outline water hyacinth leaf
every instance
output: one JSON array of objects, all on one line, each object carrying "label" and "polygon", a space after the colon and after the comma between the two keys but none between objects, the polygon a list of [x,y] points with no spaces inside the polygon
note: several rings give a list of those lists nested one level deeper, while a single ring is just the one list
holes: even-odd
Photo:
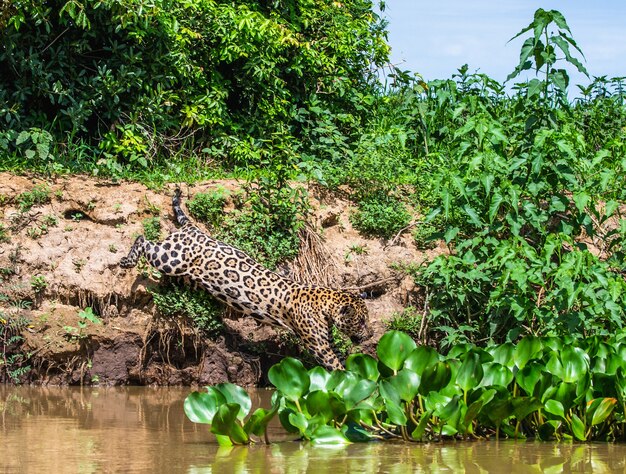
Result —
[{"label": "water hyacinth leaf", "polygon": [[215,390],[221,393],[224,397],[227,403],[235,403],[240,405],[240,411],[238,414],[238,419],[243,420],[250,411],[252,404],[249,394],[243,388],[231,383],[221,383],[211,387]]},{"label": "water hyacinth leaf", "polygon": [[404,411],[400,405],[391,400],[387,399],[385,401],[385,407],[388,417],[389,421],[393,424],[401,426],[405,426],[408,420],[406,415]]},{"label": "water hyacinth leaf", "polygon": [[626,403],[626,377],[623,369],[619,368],[615,374],[615,388],[619,399],[622,404]]},{"label": "water hyacinth leaf", "polygon": [[513,406],[509,397],[505,399],[494,400],[485,407],[484,411],[487,415],[489,419],[495,423],[498,427],[502,422],[503,420],[509,417],[513,414]]},{"label": "water hyacinth leaf", "polygon": [[511,383],[514,377],[513,372],[506,366],[496,362],[491,362],[489,363],[483,364],[483,377],[480,383],[481,386],[487,386],[498,385],[506,387]]},{"label": "water hyacinth leaf", "polygon": [[229,437],[234,444],[247,444],[250,438],[238,421],[238,414],[241,409],[240,405],[236,403],[225,403],[227,404],[221,405],[214,417],[211,427],[211,432],[221,435]]},{"label": "water hyacinth leaf", "polygon": [[398,331],[389,331],[380,338],[376,351],[380,361],[391,370],[398,371],[402,366],[404,362],[409,355],[416,347],[416,343],[405,333]]},{"label": "water hyacinth leaf", "polygon": [[432,416],[433,412],[432,410],[428,410],[423,413],[420,419],[418,424],[411,434],[411,437],[415,440],[419,441],[423,440],[424,435]]},{"label": "water hyacinth leaf", "polygon": [[565,417],[564,408],[561,402],[557,400],[553,399],[546,401],[544,408],[545,412],[556,416],[562,419],[566,418]]},{"label": "water hyacinth leaf", "polygon": [[542,377],[542,365],[536,362],[531,362],[515,374],[515,380],[519,387],[529,395],[534,395],[535,387]]},{"label": "water hyacinth leaf", "polygon": [[288,399],[294,401],[300,398],[309,391],[310,383],[309,375],[300,361],[287,356],[280,362],[271,367],[268,373],[268,377],[271,383]]},{"label": "water hyacinth leaf", "polygon": [[447,386],[451,379],[452,371],[449,363],[445,361],[440,361],[435,364],[425,369],[424,373],[423,373],[419,388],[419,394],[426,395],[432,391],[438,391]]},{"label": "water hyacinth leaf", "polygon": [[255,410],[243,427],[245,432],[249,434],[251,433],[257,436],[263,436],[266,431],[267,427],[269,423],[274,417],[278,409],[278,406],[276,406],[270,410],[267,410],[263,408],[259,408]]},{"label": "water hyacinth leaf", "polygon": [[493,362],[495,362],[510,368],[515,364],[513,355],[515,350],[514,346],[511,342],[507,342],[487,349],[491,354],[493,358]]},{"label": "water hyacinth leaf", "polygon": [[315,431],[310,434],[310,439],[313,444],[325,444],[340,445],[349,444],[350,442],[344,435],[341,431],[333,427],[324,425],[318,427]]},{"label": "water hyacinth leaf", "polygon": [[565,411],[568,411],[572,406],[576,397],[576,384],[572,383],[563,382],[559,382],[556,387],[556,391],[550,396],[553,398],[561,402],[563,406]]},{"label": "water hyacinth leaf", "polygon": [[343,393],[343,397],[345,404],[346,410],[350,410],[361,402],[369,397],[379,387],[373,380],[362,379],[353,385]]},{"label": "water hyacinth leaf", "polygon": [[373,381],[377,381],[379,377],[378,362],[377,360],[368,354],[351,354],[346,361],[346,370],[356,373],[361,377]]},{"label": "water hyacinth leaf", "polygon": [[455,395],[440,411],[436,412],[437,416],[441,418],[448,425],[453,428],[457,431],[459,431],[459,421],[462,415],[461,410],[464,404],[459,395]]},{"label": "water hyacinth leaf", "polygon": [[290,414],[298,412],[291,408],[281,407],[278,412],[278,416],[280,421],[283,428],[290,433],[298,433],[299,429],[291,423],[290,418]]},{"label": "water hyacinth leaf", "polygon": [[313,416],[318,415],[323,416],[327,422],[332,419],[334,415],[331,404],[331,396],[338,397],[334,392],[327,392],[323,390],[316,390],[309,393],[306,398],[306,407],[309,414]]},{"label": "water hyacinth leaf", "polygon": [[448,359],[462,359],[467,354],[475,350],[476,348],[475,344],[465,343],[460,343],[462,344],[457,344],[452,347],[451,348],[446,357]]},{"label": "water hyacinth leaf", "polygon": [[586,415],[587,423],[592,426],[602,423],[610,416],[617,403],[617,399],[605,397],[605,398],[594,399],[588,403]]},{"label": "water hyacinth leaf", "polygon": [[221,393],[216,391],[209,391],[208,393],[202,392],[193,392],[187,396],[184,402],[184,411],[187,417],[194,423],[200,423],[211,424],[216,413],[220,406],[227,402]]},{"label": "water hyacinth leaf", "polygon": [[534,412],[544,407],[543,406],[542,402],[538,399],[534,397],[514,397],[510,399],[511,403],[511,406],[513,410],[512,414],[514,415],[516,419],[520,421],[525,419],[529,415]]},{"label": "water hyacinth leaf", "polygon": [[494,397],[497,391],[493,389],[488,389],[482,393],[480,397],[469,405],[464,418],[463,422],[465,426],[469,426],[472,422],[481,412],[484,406],[490,402]]},{"label": "water hyacinth leaf", "polygon": [[465,392],[469,391],[470,389],[479,385],[483,377],[483,370],[479,353],[472,352],[467,354],[458,371],[456,377],[456,382],[461,388]]},{"label": "water hyacinth leaf", "polygon": [[326,390],[328,381],[331,377],[331,374],[321,366],[316,366],[308,371],[310,384],[309,385],[309,391],[313,392],[317,390]]},{"label": "water hyacinth leaf", "polygon": [[395,386],[391,383],[389,379],[386,379],[379,382],[378,386],[379,392],[385,403],[389,401],[397,405],[400,405],[401,401],[400,395],[397,390]]},{"label": "water hyacinth leaf", "polygon": [[420,382],[420,377],[414,372],[407,369],[402,369],[398,374],[387,379],[386,381],[393,386],[400,399],[406,402],[409,402],[413,400],[417,394]]},{"label": "water hyacinth leaf", "polygon": [[404,362],[403,368],[410,370],[420,375],[422,375],[425,369],[435,364],[439,359],[439,355],[436,350],[427,346],[420,346],[411,352]]},{"label": "water hyacinth leaf", "polygon": [[438,413],[442,410],[444,406],[448,404],[452,398],[444,395],[438,392],[432,391],[426,396],[424,400],[425,404],[425,409],[428,411],[433,411],[434,413]]},{"label": "water hyacinth leaf", "polygon": [[546,370],[559,378],[564,382],[571,383],[579,381],[589,370],[589,356],[581,348],[570,346],[563,349],[560,353],[553,352],[546,366]]},{"label": "water hyacinth leaf", "polygon": [[289,414],[289,421],[291,425],[297,428],[301,435],[304,435],[307,429],[308,425],[307,417],[302,413],[293,412]]},{"label": "water hyacinth leaf", "polygon": [[576,414],[572,414],[570,424],[572,434],[577,440],[582,441],[586,441],[585,426],[583,422]]},{"label": "water hyacinth leaf", "polygon": [[543,346],[540,338],[533,336],[526,336],[520,340],[520,341],[515,348],[513,355],[513,359],[516,365],[519,369],[523,369],[528,362],[534,358],[539,357]]}]

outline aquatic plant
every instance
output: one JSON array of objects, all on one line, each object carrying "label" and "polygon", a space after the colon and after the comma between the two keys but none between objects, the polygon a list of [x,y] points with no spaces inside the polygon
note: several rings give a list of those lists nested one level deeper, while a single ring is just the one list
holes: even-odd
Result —
[{"label": "aquatic plant", "polygon": [[470,439],[500,437],[588,441],[624,439],[624,410],[626,403],[626,331],[607,338],[595,337],[583,339],[526,336],[516,344],[508,343],[480,348],[472,344],[458,344],[446,356],[427,346],[419,346],[406,334],[399,331],[389,331],[381,339],[377,347],[378,360],[368,354],[353,354],[348,357],[345,371],[329,372],[319,366],[308,370],[297,359],[285,358],[269,370],[269,380],[276,389],[270,409],[258,408],[250,415],[251,404],[249,395],[242,388],[230,383],[207,387],[207,392],[194,392],[185,399],[184,409],[190,421],[209,424],[221,445],[253,443],[255,436],[267,438],[266,428],[273,417],[277,415],[284,429],[311,443],[338,444],[376,440],[398,440],[420,442],[448,439]]}]

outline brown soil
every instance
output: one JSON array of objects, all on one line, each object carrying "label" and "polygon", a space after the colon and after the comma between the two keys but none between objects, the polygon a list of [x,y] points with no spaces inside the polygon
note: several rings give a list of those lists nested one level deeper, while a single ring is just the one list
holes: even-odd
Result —
[{"label": "brown soil", "polygon": [[[76,176],[45,181],[40,178],[0,173],[0,219],[9,240],[0,241],[0,311],[14,320],[19,316],[29,323],[21,332],[23,345],[10,347],[29,354],[31,368],[23,380],[43,384],[208,384],[229,381],[244,385],[264,384],[263,375],[271,364],[288,354],[298,356],[297,344],[268,327],[258,327],[255,322],[228,312],[225,318],[226,332],[216,342],[203,338],[185,319],[161,317],[155,309],[148,289],[160,283],[138,270],[124,270],[116,265],[142,230],[142,220],[157,211],[166,231],[174,228],[171,204],[172,187],[156,192],[136,183],[113,183],[84,176]],[[318,231],[303,239],[302,257],[291,263],[289,270],[299,279],[367,292],[371,297],[367,302],[376,336],[363,348],[370,351],[384,329],[382,322],[409,304],[414,296],[413,281],[389,268],[394,263],[418,263],[431,256],[416,250],[409,230],[392,241],[367,239],[352,229],[349,220],[350,206],[348,201],[337,195],[323,195],[311,188],[313,212],[311,227]],[[50,203],[35,206],[28,212],[20,212],[16,197],[39,184],[47,184],[51,191]],[[186,197],[218,187],[237,190],[241,184],[234,181],[210,181],[184,189]],[[90,306],[103,324],[92,323],[80,317],[78,312]],[[0,355],[11,356],[0,338]],[[29,308],[19,301],[33,301]],[[0,367],[0,380],[7,372]],[[47,216],[57,218],[55,226]]]}]

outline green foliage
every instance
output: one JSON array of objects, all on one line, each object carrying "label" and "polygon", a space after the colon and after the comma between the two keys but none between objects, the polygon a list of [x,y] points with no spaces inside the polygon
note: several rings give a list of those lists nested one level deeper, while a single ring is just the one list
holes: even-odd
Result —
[{"label": "green foliage", "polygon": [[[438,199],[427,218],[442,230],[434,236],[446,242],[450,251],[422,267],[413,270],[418,285],[428,288],[429,323],[444,346],[485,339],[514,341],[522,334],[606,334],[621,328],[625,320],[626,286],[620,272],[624,266],[624,225],[620,205],[624,197],[624,165],[621,155],[624,146],[626,114],[622,98],[591,97],[593,87],[584,102],[573,108],[560,97],[565,90],[561,73],[553,68],[555,48],[576,47],[559,12],[538,10],[532,25],[521,32],[532,30],[534,35],[524,43],[519,72],[534,63],[537,70],[547,69],[546,84],[541,96],[531,94],[532,83],[521,87],[516,97],[504,97],[501,86],[480,74],[469,75],[466,67],[460,69],[455,81],[432,82],[420,126],[432,160],[440,164],[432,179]],[[545,39],[551,20],[560,28],[556,35]],[[606,129],[591,139],[590,127]],[[610,110],[613,116],[598,117],[598,110]],[[599,252],[588,245],[593,241],[603,249]],[[567,53],[565,61],[578,65]]]},{"label": "green foliage", "polygon": [[159,217],[155,216],[156,217],[151,217],[145,218],[142,222],[143,229],[143,233],[146,239],[153,242],[157,242],[161,240],[161,222]]},{"label": "green foliage", "polygon": [[47,288],[48,284],[44,276],[42,275],[35,275],[31,277],[31,282],[30,280],[31,287],[35,293],[42,293]]},{"label": "green foliage", "polygon": [[168,317],[184,317],[189,319],[193,324],[197,328],[206,336],[214,339],[221,333],[223,326],[221,319],[223,308],[212,296],[202,289],[192,289],[169,280],[168,283],[160,286],[150,291],[155,305],[161,315]]},{"label": "green foliage", "polygon": [[[578,71],[588,76],[587,71],[580,60],[572,56],[570,47],[575,49],[583,58],[585,57],[573,38],[569,27],[564,16],[556,10],[547,11],[540,8],[535,12],[533,21],[511,39],[517,38],[527,32],[532,31],[532,36],[526,39],[522,45],[519,64],[507,78],[507,80],[517,77],[525,70],[533,68],[538,76],[541,72],[545,76],[544,80],[534,79],[527,86],[528,100],[541,93],[544,103],[549,100],[551,92],[561,100],[566,101],[567,88],[569,84],[569,76],[565,69],[557,69],[553,66],[558,62],[564,61],[576,67]],[[558,52],[562,54],[562,59],[557,56]],[[556,27],[556,34],[551,30]]]},{"label": "green foliage", "polygon": [[423,328],[423,318],[414,307],[407,307],[400,313],[394,314],[392,318],[384,322],[385,328],[388,330],[394,330],[403,332],[409,335],[413,339],[417,341],[421,339]]},{"label": "green foliage", "polygon": [[379,236],[385,238],[391,238],[408,225],[411,219],[411,215],[406,209],[402,202],[388,195],[378,193],[367,197],[358,203],[358,208],[350,217],[351,224],[359,231],[367,235]]},{"label": "green foliage", "polygon": [[5,167],[31,167],[53,171],[87,171],[119,177],[132,172],[158,180],[154,167],[165,167],[171,179],[187,171],[181,155],[204,165],[215,158],[225,167],[251,164],[253,156],[247,153],[248,140],[259,144],[281,124],[291,130],[309,156],[331,155],[335,150],[327,140],[347,141],[368,111],[364,99],[372,100],[375,84],[375,67],[387,63],[389,50],[383,21],[374,12],[371,0],[324,1],[300,4],[295,8],[288,2],[269,3],[252,0],[229,2],[102,0],[19,1],[2,13],[3,34],[0,40],[0,69],[7,72],[0,79],[0,151],[9,151]]},{"label": "green foliage", "polygon": [[94,313],[92,307],[87,307],[83,310],[79,311],[78,318],[77,327],[67,325],[63,327],[67,338],[73,341],[84,339],[88,337],[86,331],[90,325],[101,325],[102,323],[101,319]]},{"label": "green foliage", "polygon": [[308,209],[305,191],[301,188],[293,188],[285,184],[281,187],[273,187],[272,182],[262,181],[256,186],[251,188],[247,194],[247,200],[240,209],[228,216],[217,234],[220,239],[243,250],[268,268],[273,269],[282,261],[294,258],[299,253],[300,239],[300,231],[304,224],[304,217]]},{"label": "green foliage", "polygon": [[5,225],[1,223],[0,224],[0,243],[6,243],[10,242],[10,237],[9,232]]},{"label": "green foliage", "polygon": [[30,191],[25,192],[21,194],[17,197],[17,201],[21,211],[26,212],[30,210],[33,206],[47,204],[50,200],[50,188],[45,184],[43,184],[34,186]]},{"label": "green foliage", "polygon": [[5,382],[9,381],[15,384],[19,384],[23,381],[23,377],[30,371],[31,367],[28,363],[31,355],[21,349],[21,345],[24,340],[22,333],[28,326],[31,322],[26,318],[19,315],[15,316],[6,314],[0,310],[0,382]]},{"label": "green foliage", "polygon": [[470,344],[457,346],[445,356],[428,347],[416,347],[408,335],[392,330],[383,336],[377,348],[378,360],[364,354],[353,354],[348,358],[345,371],[328,372],[319,366],[307,371],[298,360],[287,358],[270,368],[269,379],[276,389],[270,410],[260,408],[245,421],[250,409],[249,398],[242,390],[229,384],[207,387],[207,392],[193,392],[185,400],[185,412],[191,421],[209,424],[221,444],[249,444],[253,442],[251,435],[263,436],[268,423],[276,414],[285,429],[312,443],[337,444],[375,440],[398,440],[425,442],[444,439],[471,439],[502,435],[514,438],[533,437],[542,440],[617,441],[626,437],[623,424],[626,401],[626,364],[623,353],[626,348],[626,333],[622,331],[607,338],[596,337],[576,342],[569,338],[522,338],[518,344],[491,345],[483,349]]},{"label": "green foliage", "polygon": [[208,193],[197,193],[191,200],[187,202],[187,207],[191,215],[195,218],[205,223],[215,229],[219,228],[224,218],[224,206],[226,202],[226,191],[219,189]]}]

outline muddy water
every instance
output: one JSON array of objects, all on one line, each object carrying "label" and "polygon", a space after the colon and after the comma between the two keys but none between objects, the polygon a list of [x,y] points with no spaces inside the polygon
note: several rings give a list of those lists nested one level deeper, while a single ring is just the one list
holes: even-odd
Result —
[{"label": "muddy water", "polygon": [[[53,388],[0,386],[0,473],[94,473],[98,472],[203,473],[331,473],[484,472],[494,473],[563,472],[609,473],[626,471],[626,446],[606,444],[579,445],[524,442],[473,442],[434,444],[371,443],[338,447],[315,447],[294,442],[277,426],[271,427],[270,438],[279,442],[269,446],[259,445],[248,448],[219,448],[205,426],[193,424],[185,418],[182,406],[189,389],[132,387],[128,388]],[[268,406],[269,392],[260,390],[253,392],[254,403]]]}]

